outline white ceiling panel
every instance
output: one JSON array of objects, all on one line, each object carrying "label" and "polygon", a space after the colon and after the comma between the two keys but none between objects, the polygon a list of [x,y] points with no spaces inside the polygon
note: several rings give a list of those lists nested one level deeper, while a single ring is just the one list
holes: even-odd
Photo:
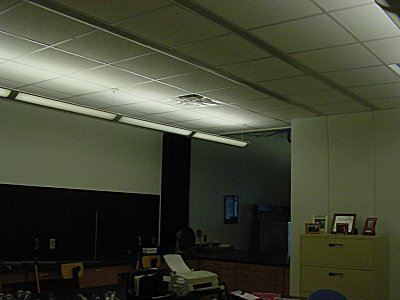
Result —
[{"label": "white ceiling panel", "polygon": [[108,107],[117,106],[147,101],[145,99],[125,93],[122,92],[118,90],[110,89],[105,91],[84,95],[80,97],[86,99],[87,99],[103,103],[104,105]]},{"label": "white ceiling panel", "polygon": [[331,1],[333,0],[312,0],[319,4],[328,11],[331,11],[346,8],[357,6],[370,3],[374,3],[374,0],[350,0],[352,1],[346,0],[337,0]]},{"label": "white ceiling panel", "polygon": [[188,43],[221,35],[228,33],[219,27],[192,13],[179,7],[171,6],[156,11],[131,18],[118,24],[118,26],[146,39],[158,42],[160,44],[170,47]]},{"label": "white ceiling panel", "polygon": [[342,46],[310,51],[298,53],[291,55],[293,58],[319,72],[336,71],[364,67],[380,65],[383,63],[360,43]]},{"label": "white ceiling panel", "polygon": [[90,82],[94,83],[111,88],[118,88],[124,86],[145,82],[150,80],[144,77],[130,73],[126,71],[110,66],[104,66],[77,73],[73,74],[71,77],[84,80]]},{"label": "white ceiling panel", "polygon": [[310,50],[348,44],[355,42],[355,39],[333,20],[328,15],[319,15],[315,16],[293,21],[266,27],[250,31],[267,42],[289,53],[293,52]]},{"label": "white ceiling panel", "polygon": [[14,61],[22,63],[30,66],[39,68],[65,75],[92,68],[101,65],[93,61],[84,58],[51,48],[46,48],[48,49],[41,50],[14,60]]},{"label": "white ceiling panel", "polygon": [[314,106],[314,108],[328,115],[335,114],[345,114],[347,113],[362,112],[370,110],[365,106],[359,103],[355,102],[346,102],[344,103],[334,103],[326,105],[320,105]]},{"label": "white ceiling panel", "polygon": [[204,71],[197,72],[174,77],[163,79],[162,81],[169,84],[176,86],[183,89],[189,90],[195,92],[202,92],[234,86],[236,84],[229,80],[222,78],[218,76]]},{"label": "white ceiling panel", "polygon": [[89,99],[76,96],[77,97],[67,98],[63,100],[63,101],[71,103],[76,104],[83,106],[95,108],[105,110],[106,104],[102,103],[104,102],[100,102],[93,100]]},{"label": "white ceiling panel", "polygon": [[281,22],[321,13],[321,10],[309,0],[301,0],[291,1],[289,5],[281,0],[270,0],[266,1],[262,0],[252,0],[250,6],[248,0],[217,0],[195,0],[196,3],[207,8],[217,14],[233,22],[246,29],[268,25]]},{"label": "white ceiling panel", "polygon": [[[264,57],[270,56],[269,54],[252,44],[232,35],[219,37],[203,41],[196,42],[175,48],[177,51],[195,58],[214,66],[218,66],[252,60]],[[213,48],[213,52],[209,50]]]},{"label": "white ceiling panel", "polygon": [[269,117],[274,118],[281,120],[287,120],[299,118],[312,117],[316,116],[314,113],[298,107],[286,109],[281,110],[271,111],[263,113],[264,115]]},{"label": "white ceiling panel", "polygon": [[400,96],[400,83],[391,83],[387,84],[377,85],[372,86],[358,87],[350,88],[348,89],[361,97],[365,99],[381,98],[390,97],[395,97]]},{"label": "white ceiling panel", "polygon": [[177,88],[158,82],[150,82],[146,83],[134,85],[121,87],[120,89],[121,91],[141,97],[146,99],[155,100],[167,99],[178,96],[188,94],[188,92],[184,90]]},{"label": "white ceiling panel", "polygon": [[147,114],[158,114],[166,112],[176,111],[178,110],[177,108],[167,104],[162,103],[155,101],[144,101],[146,102],[141,102],[132,104],[124,105],[124,108],[135,111]]},{"label": "white ceiling panel", "polygon": [[148,120],[150,119],[148,118],[147,118],[145,113],[136,111],[129,109],[125,106],[115,106],[111,107],[107,107],[107,111],[127,116],[134,117],[142,118]]},{"label": "white ceiling panel", "polygon": [[178,110],[180,111],[175,111],[163,113],[158,114],[158,116],[178,121],[178,122],[183,121],[189,121],[193,120],[206,119],[210,117],[192,110]]},{"label": "white ceiling panel", "polygon": [[0,11],[2,11],[9,8],[14,5],[18,3],[19,2],[21,1],[18,0],[2,0],[4,1],[0,1]]},{"label": "white ceiling panel", "polygon": [[24,84],[24,83],[7,79],[5,78],[1,78],[3,76],[0,70],[0,84],[1,87],[5,87],[10,89],[17,88],[25,85]]},{"label": "white ceiling panel", "polygon": [[28,85],[30,86],[26,86],[19,89],[17,90],[25,92],[30,94],[44,96],[42,97],[53,99],[60,99],[69,98],[72,96],[71,95],[51,90],[46,89],[36,86]]},{"label": "white ceiling panel", "polygon": [[309,76],[296,76],[291,78],[276,80],[261,82],[260,85],[272,90],[283,95],[299,94],[323,90],[327,90],[330,88],[323,83]]},{"label": "white ceiling panel", "polygon": [[43,45],[10,35],[6,34],[0,32],[0,58],[7,59],[13,59],[40,49],[44,47]]},{"label": "white ceiling panel", "polygon": [[59,76],[58,74],[43,70],[42,70],[25,65],[10,61],[0,64],[0,77],[9,80],[21,82],[25,84],[30,84],[47,80],[55,78]]},{"label": "white ceiling panel", "polygon": [[154,51],[138,44],[102,31],[96,31],[91,33],[66,42],[58,45],[56,47],[82,56],[97,60],[102,62],[109,63],[118,61],[150,53]]},{"label": "white ceiling panel", "polygon": [[370,103],[380,108],[381,109],[387,109],[400,108],[400,96],[396,97],[382,98],[376,99],[372,99],[368,101]]},{"label": "white ceiling panel", "polygon": [[237,64],[230,65],[222,67],[222,69],[232,74],[234,74],[245,79],[253,82],[257,82],[288,77],[294,76],[302,74],[302,72],[288,64],[277,58],[272,57],[270,58],[262,59],[254,61]]},{"label": "white ceiling panel", "polygon": [[396,64],[400,63],[400,51],[395,51],[400,48],[400,37],[395,37],[397,38],[392,38],[373,41],[367,42],[366,45],[375,53],[387,64]]},{"label": "white ceiling panel", "polygon": [[82,34],[92,30],[94,28],[72,20],[30,4],[24,3],[2,14],[0,20],[0,26],[1,30],[10,33],[36,41],[48,44],[53,44]]},{"label": "white ceiling panel", "polygon": [[35,84],[35,86],[41,87],[47,89],[56,91],[67,94],[74,95],[79,95],[97,92],[102,91],[107,89],[107,87],[96,85],[92,83],[82,81],[82,80],[69,77],[65,76],[66,77],[55,78],[57,79],[50,80]]},{"label": "white ceiling panel", "polygon": [[345,95],[335,90],[325,90],[327,91],[322,91],[304,94],[299,94],[288,96],[292,99],[300,102],[304,104],[313,106],[317,105],[321,105],[325,104],[349,102],[353,101],[354,100],[350,97]]},{"label": "white ceiling panel", "polygon": [[55,0],[61,4],[89,15],[108,23],[113,23],[137,15],[157,9],[163,6],[170,5],[169,1],[161,0],[137,0],[133,1],[119,0],[111,0],[113,1],[105,0],[87,1],[77,0]]},{"label": "white ceiling panel", "polygon": [[361,86],[366,85],[371,85],[383,83],[391,83],[400,81],[400,76],[392,71],[389,67],[383,66],[377,66],[373,67],[342,71],[326,73],[324,75],[333,81],[345,87]]},{"label": "white ceiling panel", "polygon": [[251,100],[265,98],[269,96],[248,87],[238,85],[233,87],[202,93],[202,95],[217,100],[227,103],[232,103],[247,100]]},{"label": "white ceiling panel", "polygon": [[390,37],[399,36],[399,29],[393,22],[376,4],[372,3],[373,4],[337,11],[332,14],[336,18],[354,34],[358,38],[362,41],[365,41]]},{"label": "white ceiling panel", "polygon": [[268,98],[266,99],[256,100],[241,102],[235,103],[234,105],[247,110],[258,112],[265,112],[277,110],[287,109],[291,107],[292,107],[292,105],[274,98]]},{"label": "white ceiling panel", "polygon": [[150,55],[144,55],[139,57],[118,62],[113,64],[114,65],[119,67],[154,79],[158,79],[172,76],[182,74],[198,71],[199,69],[188,63],[178,60],[166,55],[159,53],[151,53]]}]

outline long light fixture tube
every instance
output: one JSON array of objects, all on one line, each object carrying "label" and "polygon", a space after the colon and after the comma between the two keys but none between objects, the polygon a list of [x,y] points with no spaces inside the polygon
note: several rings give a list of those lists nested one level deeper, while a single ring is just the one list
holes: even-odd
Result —
[{"label": "long light fixture tube", "polygon": [[197,138],[199,139],[211,141],[230,145],[240,147],[245,147],[247,146],[249,142],[235,139],[227,137],[216,135],[200,132],[195,132],[193,136],[193,138]]}]

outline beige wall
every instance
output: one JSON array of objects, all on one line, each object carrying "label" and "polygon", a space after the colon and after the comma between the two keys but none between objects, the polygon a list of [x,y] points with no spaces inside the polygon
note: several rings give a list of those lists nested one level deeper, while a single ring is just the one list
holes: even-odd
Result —
[{"label": "beige wall", "polygon": [[400,176],[400,110],[382,111],[294,120],[292,126],[292,236],[291,245],[292,249],[291,268],[291,294],[299,294],[299,234],[304,232],[304,223],[311,221],[312,215],[316,213],[328,214],[331,222],[334,213],[357,213],[356,227],[361,231],[366,217],[378,216],[377,234],[389,236],[390,240],[390,299],[394,300],[400,292],[400,287],[396,280],[400,275],[400,271],[398,267],[400,259],[400,232],[397,222],[400,216],[400,186],[397,181]]}]

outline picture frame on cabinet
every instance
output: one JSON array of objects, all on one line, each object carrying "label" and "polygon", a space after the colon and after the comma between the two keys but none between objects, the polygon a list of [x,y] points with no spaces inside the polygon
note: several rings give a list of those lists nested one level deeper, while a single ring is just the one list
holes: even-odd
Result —
[{"label": "picture frame on cabinet", "polygon": [[[337,224],[347,224],[347,234],[353,234],[356,216],[356,214],[350,213],[335,213],[333,219],[332,223],[331,232],[333,234],[339,233],[341,232],[337,232]],[[339,227],[343,227],[342,225]]]},{"label": "picture frame on cabinet", "polygon": [[313,217],[313,223],[319,223],[320,225],[320,233],[326,234],[328,231],[328,215],[320,214],[314,214]]},{"label": "picture frame on cabinet", "polygon": [[320,232],[320,224],[318,223],[305,223],[305,233],[308,234],[319,234]]},{"label": "picture frame on cabinet", "polygon": [[364,223],[363,231],[363,235],[375,235],[375,229],[377,221],[377,217],[367,217]]}]

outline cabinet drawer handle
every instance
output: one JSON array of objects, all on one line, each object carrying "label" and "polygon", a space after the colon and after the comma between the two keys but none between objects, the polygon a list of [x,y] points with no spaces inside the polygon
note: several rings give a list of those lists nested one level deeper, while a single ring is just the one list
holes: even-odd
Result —
[{"label": "cabinet drawer handle", "polygon": [[39,273],[39,277],[47,277],[51,275],[48,273]]},{"label": "cabinet drawer handle", "polygon": [[343,248],[344,245],[343,244],[335,243],[329,243],[329,247],[334,248]]},{"label": "cabinet drawer handle", "polygon": [[332,277],[338,277],[343,278],[344,277],[343,273],[329,272],[329,276]]},{"label": "cabinet drawer handle", "polygon": [[102,272],[106,269],[95,269],[95,272]]}]

